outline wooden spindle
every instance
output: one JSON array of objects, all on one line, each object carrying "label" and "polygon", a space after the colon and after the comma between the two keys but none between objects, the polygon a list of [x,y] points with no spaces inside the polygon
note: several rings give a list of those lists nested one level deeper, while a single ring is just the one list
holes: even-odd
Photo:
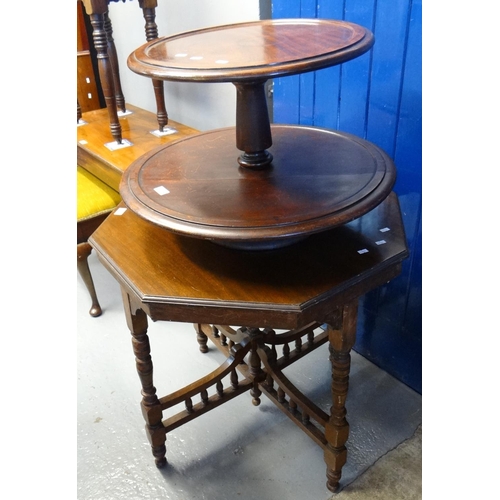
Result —
[{"label": "wooden spindle", "polygon": [[277,359],[277,351],[276,346],[274,343],[271,347],[271,350],[272,354],[270,358],[273,361],[271,362],[275,362]]},{"label": "wooden spindle", "polygon": [[285,393],[281,387],[279,387],[277,393],[278,400],[280,403],[284,403],[286,402]]},{"label": "wooden spindle", "polygon": [[216,384],[216,389],[217,393],[221,398],[223,395],[223,385],[221,381],[219,379]]},{"label": "wooden spindle", "polygon": [[238,388],[239,383],[238,379],[238,375],[236,371],[237,370],[232,370],[230,376],[231,385],[234,389]]},{"label": "wooden spindle", "polygon": [[314,331],[309,331],[307,335],[308,341],[309,346],[312,346],[314,341]]},{"label": "wooden spindle", "polygon": [[193,405],[192,400],[191,398],[187,398],[185,401],[185,403],[186,411],[189,413],[193,413]]},{"label": "wooden spindle", "polygon": [[289,344],[287,343],[285,343],[283,347],[283,355],[286,360],[290,359],[289,358],[290,350]]},{"label": "wooden spindle", "polygon": [[205,389],[204,389],[200,392],[201,402],[204,404],[202,405],[207,405],[208,403],[208,391]]},{"label": "wooden spindle", "polygon": [[308,413],[304,410],[302,410],[302,422],[305,426],[306,425],[310,423],[310,417]]},{"label": "wooden spindle", "polygon": [[295,342],[295,347],[297,352],[301,352],[302,348],[302,339],[300,336]]},{"label": "wooden spindle", "polygon": [[197,333],[197,341],[199,345],[199,351],[203,353],[207,353],[209,349],[208,348],[207,344],[208,338],[206,334],[202,332],[202,325],[200,324],[195,324],[195,329]]},{"label": "wooden spindle", "polygon": [[250,375],[254,378],[254,383],[253,387],[250,391],[252,398],[252,404],[255,406],[259,406],[261,401],[260,396],[262,392],[259,387],[259,383],[262,377],[263,371],[261,367],[261,361],[259,356],[257,352],[257,348],[254,342],[254,346],[252,348],[250,356]]}]

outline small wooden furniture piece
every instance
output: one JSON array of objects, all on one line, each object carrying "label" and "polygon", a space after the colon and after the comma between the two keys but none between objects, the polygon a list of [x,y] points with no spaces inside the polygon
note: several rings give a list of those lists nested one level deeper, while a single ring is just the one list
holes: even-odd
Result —
[{"label": "small wooden furniture piece", "polygon": [[[327,471],[327,486],[332,492],[337,489],[347,454],[346,447],[349,429],[346,417],[345,401],[347,396],[351,349],[355,341],[358,298],[395,277],[400,272],[402,260],[407,257],[407,247],[396,194],[391,194],[382,204],[356,221],[329,231],[316,234],[296,244],[268,251],[242,251],[194,238],[179,236],[145,220],[121,204],[91,236],[90,242],[102,263],[120,283],[128,326],[132,334],[136,365],[142,387],[142,408],[148,436],[158,468],[166,464],[166,437],[169,432],[249,390],[254,404],[258,405],[263,393],[323,449]],[[207,352],[207,337],[228,357],[216,371],[169,395],[158,396],[154,385],[153,368],[148,335],[148,316],[154,321],[177,321],[194,323],[201,352]],[[332,405],[330,415],[322,410],[293,384],[283,373],[283,369],[325,343],[329,346],[332,369]],[[161,412],[183,402],[185,409],[164,420]],[[227,325],[244,325],[238,330]],[[276,329],[286,329],[286,333],[277,333]]]}]

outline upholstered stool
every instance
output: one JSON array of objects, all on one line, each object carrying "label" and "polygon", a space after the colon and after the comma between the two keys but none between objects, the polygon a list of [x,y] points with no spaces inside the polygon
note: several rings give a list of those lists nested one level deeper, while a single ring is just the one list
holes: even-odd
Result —
[{"label": "upholstered stool", "polygon": [[77,262],[78,270],[90,294],[92,301],[92,305],[90,311],[90,315],[96,317],[101,315],[102,311],[98,301],[93,281],[88,263],[88,258],[93,248],[88,244],[88,239],[94,231],[105,219],[121,200],[120,194],[108,186],[86,170],[77,165]]}]

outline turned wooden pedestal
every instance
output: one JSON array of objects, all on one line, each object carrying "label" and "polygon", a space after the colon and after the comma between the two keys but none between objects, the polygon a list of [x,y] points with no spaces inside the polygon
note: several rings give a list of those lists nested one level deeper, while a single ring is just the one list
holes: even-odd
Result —
[{"label": "turned wooden pedestal", "polygon": [[[408,252],[397,197],[392,193],[375,209],[349,224],[309,236],[302,241],[286,247],[260,251],[244,251],[216,244],[206,240],[177,235],[138,216],[122,204],[97,230],[89,240],[100,260],[121,285],[128,327],[131,331],[137,369],[142,387],[142,407],[147,433],[157,466],[166,465],[166,438],[168,433],[249,390],[252,403],[257,406],[265,395],[324,450],[327,473],[327,486],[332,492],[337,489],[347,454],[348,427],[345,405],[348,390],[350,351],[355,342],[358,299],[364,294],[394,278],[399,272]],[[148,336],[148,317],[154,321],[193,322],[201,353],[206,352],[208,339],[226,355],[226,361],[215,371],[169,395],[157,396],[153,378],[153,367]],[[324,345],[329,345],[324,355],[330,357],[332,369],[332,404],[330,414],[326,413],[297,388],[283,373],[284,368]],[[186,409],[164,420],[163,411],[183,402]],[[169,362],[156,358],[155,363]]]}]

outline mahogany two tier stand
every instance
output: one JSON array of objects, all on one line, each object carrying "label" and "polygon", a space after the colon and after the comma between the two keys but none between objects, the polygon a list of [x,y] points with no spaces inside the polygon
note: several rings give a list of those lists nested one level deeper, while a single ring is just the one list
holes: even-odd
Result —
[{"label": "mahogany two tier stand", "polygon": [[[124,202],[101,226],[90,240],[102,262],[121,284],[128,325],[131,331],[143,396],[142,405],[148,435],[158,467],[166,464],[166,433],[248,390],[257,406],[263,392],[324,450],[328,489],[336,492],[345,460],[348,431],[345,408],[349,371],[349,353],[355,340],[358,297],[397,276],[408,253],[397,197],[392,191],[396,169],[388,156],[376,146],[351,134],[305,126],[270,125],[265,95],[266,79],[312,71],[345,62],[368,51],[374,43],[371,32],[352,23],[313,19],[295,19],[251,22],[203,29],[154,40],[137,49],[127,60],[131,70],[154,79],[193,82],[233,82],[237,91],[237,126],[201,133],[148,152],[125,171],[119,188]],[[225,363],[212,373],[166,397],[156,396],[147,330],[147,316],[151,319],[194,323],[201,352],[208,352],[208,337],[227,357]],[[319,408],[284,375],[282,369],[328,342],[332,367],[332,407],[329,415]],[[183,401],[186,409],[164,420],[161,412]]]}]

